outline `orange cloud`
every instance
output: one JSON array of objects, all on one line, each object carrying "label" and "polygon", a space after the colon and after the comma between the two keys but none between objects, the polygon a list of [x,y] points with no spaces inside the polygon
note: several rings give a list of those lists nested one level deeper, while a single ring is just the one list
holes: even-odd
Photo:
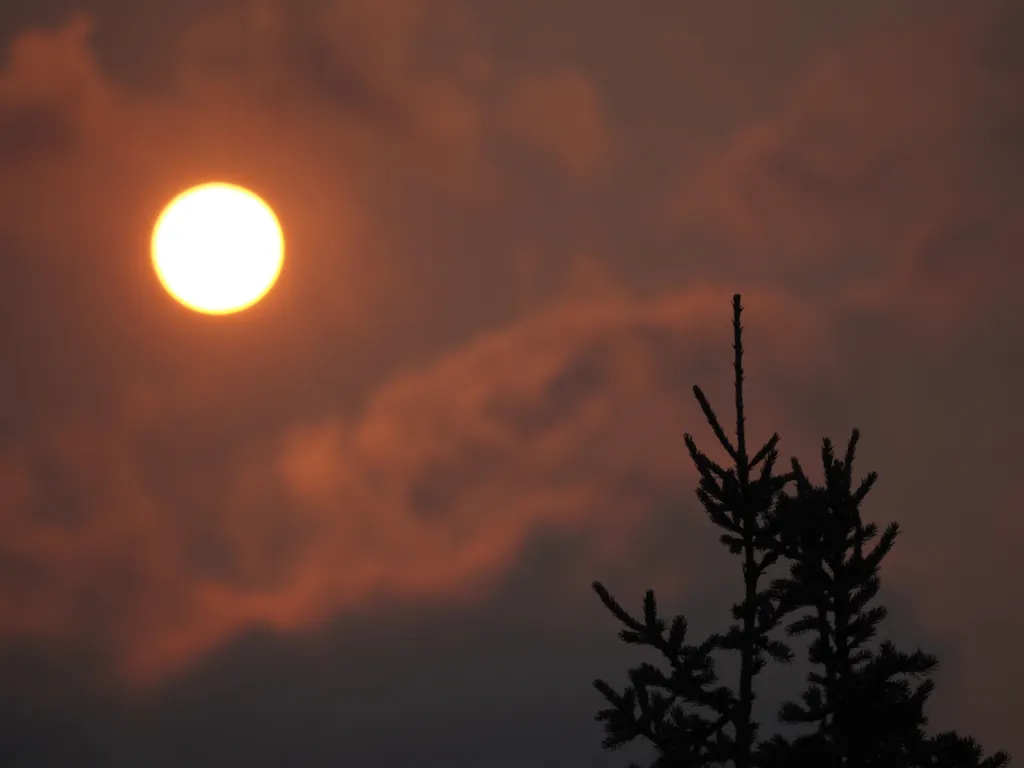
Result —
[{"label": "orange cloud", "polygon": [[10,49],[5,70],[0,77],[0,104],[4,105],[0,118],[0,141],[9,162],[61,158],[79,131],[95,125],[101,111],[109,104],[112,93],[93,61],[88,45],[92,24],[85,16],[74,16],[56,33],[30,32],[15,40]]},{"label": "orange cloud", "polygon": [[[298,631],[380,596],[452,598],[477,596],[512,566],[528,539],[547,529],[593,529],[595,548],[620,551],[665,488],[676,489],[688,463],[679,437],[694,412],[684,393],[712,348],[701,339],[724,325],[728,292],[696,289],[651,303],[628,300],[614,286],[535,314],[445,353],[418,350],[419,363],[397,376],[382,361],[389,334],[408,333],[439,300],[409,279],[418,259],[444,257],[407,241],[391,216],[405,182],[461,197],[476,187],[487,105],[470,99],[474,78],[489,77],[486,61],[468,43],[434,75],[415,54],[423,5],[350,4],[325,18],[283,14],[272,4],[205,22],[189,36],[180,76],[170,94],[140,95],[122,90],[96,67],[85,20],[22,39],[4,75],[6,104],[32,93],[70,126],[68,147],[0,170],[8,190],[0,226],[27,267],[18,284],[50,298],[17,304],[5,350],[24,362],[18,379],[27,404],[5,449],[0,561],[10,576],[0,582],[0,639],[84,651],[135,684],[161,679],[254,624]],[[291,260],[273,300],[238,322],[201,326],[162,301],[156,285],[141,278],[149,217],[170,192],[206,175],[226,175],[263,190],[283,217]],[[576,174],[598,168],[607,149],[596,93],[582,75],[562,73],[523,80],[512,99],[553,131],[528,138]],[[802,309],[780,298],[750,296],[751,309],[792,332],[779,360],[802,359],[822,341]]]},{"label": "orange cloud", "polygon": [[[587,528],[611,544],[645,521],[657,496],[686,484],[688,462],[679,435],[693,425],[695,407],[679,393],[708,366],[707,330],[723,326],[722,291],[689,291],[651,303],[611,297],[551,308],[512,328],[487,335],[415,372],[386,381],[351,417],[335,412],[287,425],[252,447],[225,441],[216,449],[228,455],[210,465],[199,451],[177,456],[171,446],[148,448],[147,432],[170,426],[91,422],[28,443],[6,460],[3,560],[14,575],[0,585],[0,636],[61,645],[88,643],[92,649],[136,683],[158,679],[247,627],[263,623],[294,631],[380,596],[474,597],[511,566],[527,540],[544,529]],[[800,358],[822,348],[804,311],[777,297],[754,295],[748,299],[752,312],[802,339]],[[719,345],[714,345],[714,366],[723,368]],[[785,352],[777,364],[790,365]]]},{"label": "orange cloud", "polygon": [[571,177],[587,178],[606,167],[610,161],[613,147],[608,119],[597,87],[587,76],[578,71],[567,68],[554,73],[525,77],[514,84],[507,98],[502,117],[507,130],[529,146],[549,156]]},{"label": "orange cloud", "polygon": [[1016,255],[1024,234],[1011,203],[1021,195],[1020,154],[1011,138],[1021,112],[1020,66],[1006,41],[1007,29],[1020,29],[1021,19],[1006,5],[951,12],[926,22],[903,25],[823,56],[791,89],[785,100],[763,117],[741,126],[682,180],[671,213],[680,230],[709,236],[745,260],[744,267],[770,281],[811,284],[859,312],[899,314],[898,321],[920,326],[932,339],[952,333],[972,307],[989,302],[994,286],[1015,284],[1022,276]]}]

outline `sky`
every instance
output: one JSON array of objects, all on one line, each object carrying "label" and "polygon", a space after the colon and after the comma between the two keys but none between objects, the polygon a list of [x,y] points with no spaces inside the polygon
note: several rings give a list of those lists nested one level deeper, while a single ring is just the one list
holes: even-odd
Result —
[{"label": "sky", "polygon": [[[724,629],[741,577],[693,494],[696,476],[681,438],[688,431],[714,456],[713,438],[690,391],[698,383],[729,418],[732,294],[743,294],[750,440],[782,434],[781,453],[816,471],[821,439],[862,431],[857,468],[881,475],[863,514],[904,529],[883,570],[884,636],[939,655],[931,722],[1024,756],[1017,720],[1024,574],[1018,549],[1024,523],[1016,474],[1022,441],[1024,222],[1024,7],[1015,2],[872,0],[856,3],[648,0],[641,12],[609,0],[177,0],[4,0],[0,14],[0,756],[15,766],[621,766],[646,752],[602,753],[595,676],[623,686],[627,668],[645,658],[617,641],[618,625],[589,588],[598,578],[630,609],[653,587],[667,611],[685,613],[697,635]],[[189,311],[165,295],[149,264],[149,234],[161,206],[184,188],[215,179],[253,188],[279,213],[288,249],[280,281],[262,302],[240,314],[215,318]],[[769,732],[775,703],[803,687],[791,674],[769,672],[760,706]]]}]

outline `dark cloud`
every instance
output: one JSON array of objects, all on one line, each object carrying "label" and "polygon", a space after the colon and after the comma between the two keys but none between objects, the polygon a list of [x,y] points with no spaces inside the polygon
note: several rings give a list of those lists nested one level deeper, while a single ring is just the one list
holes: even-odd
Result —
[{"label": "dark cloud", "polygon": [[[715,227],[747,246],[775,251],[787,246],[795,257],[816,248],[833,254],[838,238],[870,239],[890,228],[916,224],[923,216],[933,217],[954,201],[967,201],[967,183],[973,192],[984,192],[1000,180],[988,175],[1003,160],[1019,164],[1019,149],[1008,143],[994,145],[991,140],[1020,101],[1009,85],[1017,79],[1010,61],[993,66],[991,52],[1013,21],[994,14],[980,18],[963,12],[909,25],[848,50],[824,57],[793,87],[783,107],[742,127],[703,164],[704,170],[687,178],[678,210],[682,220]],[[885,266],[886,252],[871,255],[874,265]],[[995,195],[986,195],[989,203],[999,203]]]},{"label": "dark cloud", "polygon": [[75,134],[74,126],[65,114],[56,108],[40,105],[27,105],[19,107],[9,107],[0,113],[0,162],[6,165],[21,162],[31,161],[33,155],[61,153],[65,152],[73,141]]}]

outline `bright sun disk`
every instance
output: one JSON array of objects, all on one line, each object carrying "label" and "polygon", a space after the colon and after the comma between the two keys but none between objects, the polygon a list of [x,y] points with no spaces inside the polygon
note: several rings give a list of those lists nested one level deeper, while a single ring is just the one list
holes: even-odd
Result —
[{"label": "bright sun disk", "polygon": [[216,182],[196,186],[178,195],[164,208],[154,227],[151,244],[153,265],[161,283],[171,296],[190,309],[207,314],[229,314],[248,308],[263,298],[276,282],[283,264],[284,240],[280,224],[272,209],[257,194],[237,185]]}]

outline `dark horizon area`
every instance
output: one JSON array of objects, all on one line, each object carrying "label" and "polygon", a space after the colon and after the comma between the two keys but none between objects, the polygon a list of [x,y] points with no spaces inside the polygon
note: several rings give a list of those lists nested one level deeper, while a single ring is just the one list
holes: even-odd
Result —
[{"label": "dark horizon area", "polygon": [[[550,5],[534,0],[216,0],[144,3],[121,0],[5,0],[0,11],[0,620],[0,766],[98,766],[624,766],[647,751],[602,752],[595,677],[620,685],[643,654],[627,648],[590,585],[597,578],[634,612],[648,587],[700,635],[723,628],[743,585],[693,492],[698,480],[682,434],[710,449],[714,442],[690,388],[696,384],[730,413],[730,297],[743,294],[748,433],[758,446],[777,430],[782,463],[794,456],[820,481],[820,440],[862,431],[857,466],[880,474],[863,514],[904,529],[882,570],[883,637],[939,656],[930,728],[953,729],[1022,758],[1014,693],[1024,685],[1018,654],[1024,579],[1016,547],[1024,527],[1013,475],[1022,436],[1024,314],[1017,296],[1024,268],[1024,6],[1003,2],[872,0],[854,5],[651,2],[642,15],[607,0]],[[260,303],[234,316],[191,313],[164,293],[150,266],[149,233],[163,205],[184,188],[215,179],[255,189],[279,214],[287,249],[281,279]],[[778,703],[802,690],[805,665],[765,672],[756,710],[770,735]]]}]

